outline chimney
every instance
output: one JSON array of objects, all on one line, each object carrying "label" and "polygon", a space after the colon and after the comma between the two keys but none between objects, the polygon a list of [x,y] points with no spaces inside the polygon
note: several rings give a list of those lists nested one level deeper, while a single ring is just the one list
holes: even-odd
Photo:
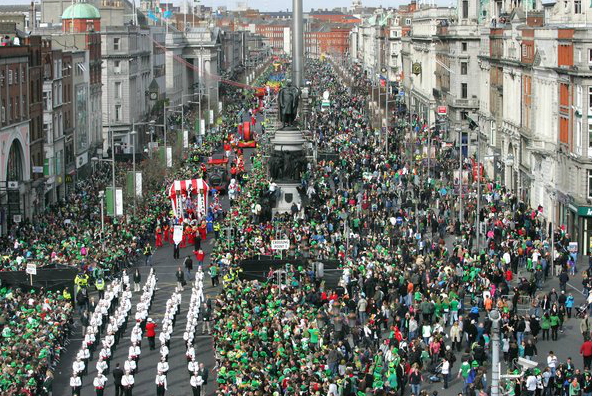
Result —
[{"label": "chimney", "polygon": [[36,27],[36,19],[35,4],[32,0],[30,4],[29,17],[29,29],[32,31],[34,31]]}]

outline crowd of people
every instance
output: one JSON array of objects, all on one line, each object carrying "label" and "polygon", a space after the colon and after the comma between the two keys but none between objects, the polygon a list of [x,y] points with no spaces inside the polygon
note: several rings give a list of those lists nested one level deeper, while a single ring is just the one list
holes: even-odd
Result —
[{"label": "crowd of people", "polygon": [[[371,128],[364,72],[355,65],[349,70],[356,84],[349,88],[337,79],[330,63],[314,62],[308,66],[312,94],[330,91],[331,107],[323,111],[316,106],[310,117],[310,126],[322,156],[303,173],[301,188],[310,204],[269,220],[262,217],[255,206],[278,186],[268,178],[261,151],[254,154],[249,178],[240,182],[241,195],[236,199],[222,225],[236,229],[232,240],[217,243],[211,258],[223,275],[225,289],[214,304],[215,343],[218,365],[218,395],[259,394],[389,395],[403,393],[408,384],[415,396],[422,392],[422,385],[436,374],[446,388],[458,372],[464,394],[476,394],[488,388],[484,367],[490,352],[492,322],[486,314],[497,308],[501,315],[504,355],[513,370],[517,357],[533,357],[540,330],[556,339],[574,300],[565,291],[545,293],[540,290],[552,273],[564,274],[569,268],[568,235],[561,229],[549,230],[540,208],[531,208],[497,182],[485,182],[481,212],[476,214],[476,200],[468,194],[462,202],[465,218],[460,222],[454,170],[458,168],[458,153],[442,144],[444,137],[439,130],[431,130],[423,119],[398,106],[390,125],[394,125],[389,143]],[[328,286],[320,272],[297,264],[288,269],[288,278],[279,282],[273,271],[266,280],[240,281],[240,261],[259,255],[273,256],[271,239],[290,239],[288,259],[323,260],[337,260],[343,274],[337,285]],[[481,246],[474,246],[476,215],[486,225]],[[428,140],[437,146],[428,168],[422,149]],[[467,156],[462,164],[469,171],[473,162]],[[556,245],[549,244],[554,230]]]},{"label": "crowd of people", "polygon": [[[0,237],[0,271],[23,271],[28,264],[35,264],[39,269],[62,265],[76,268],[80,271],[75,280],[75,290],[48,291],[36,289],[30,291],[7,287],[1,289],[0,344],[3,371],[0,387],[5,394],[38,394],[51,391],[53,379],[52,371],[65,345],[74,322],[73,309],[77,307],[84,330],[84,343],[73,366],[72,387],[79,390],[82,385],[82,375],[88,371],[88,362],[97,346],[101,349],[95,388],[104,387],[109,369],[110,352],[122,333],[123,323],[111,323],[115,318],[127,320],[128,304],[119,316],[110,302],[122,293],[128,293],[126,285],[116,292],[112,290],[119,282],[121,271],[130,266],[143,251],[147,265],[153,252],[151,242],[157,229],[161,244],[172,239],[172,226],[181,222],[172,212],[169,201],[162,192],[175,180],[183,180],[205,175],[201,165],[205,159],[221,148],[228,137],[228,131],[236,129],[238,122],[236,115],[250,99],[237,94],[237,90],[233,88],[227,103],[227,110],[216,125],[194,139],[188,156],[166,177],[156,183],[144,186],[144,198],[139,201],[133,216],[129,206],[122,218],[106,217],[102,226],[99,192],[111,183],[111,167],[103,163],[93,164],[92,177],[80,178],[68,189],[65,197],[36,215],[34,221],[27,219],[10,227],[6,235]],[[198,224],[187,223],[184,237],[185,246],[191,239],[199,265],[203,264],[204,254],[199,245],[209,231],[218,235],[217,220],[223,215],[217,192],[213,192],[207,214]],[[176,113],[169,115],[169,124],[174,128],[182,123],[193,124],[195,112],[188,108],[182,121]],[[117,162],[116,177],[118,185],[122,185],[129,164]],[[238,156],[234,160],[234,177],[240,180],[243,167],[242,157]],[[147,308],[137,312],[143,325],[147,320]],[[89,296],[91,290],[99,291],[99,303]],[[119,387],[128,377],[121,368],[124,375],[119,376]],[[125,364],[131,367],[136,360],[131,356]],[[108,319],[105,315],[105,308],[109,314],[117,314]],[[139,279],[134,281],[136,292],[139,287]],[[137,341],[141,342],[141,334],[136,334]],[[103,346],[105,339],[112,344]],[[102,341],[100,332],[106,332]]]},{"label": "crowd of people", "polygon": [[[459,204],[455,175],[459,153],[441,143],[447,138],[399,105],[393,115],[390,142],[372,128],[366,75],[355,65],[350,66],[351,87],[339,80],[331,63],[314,61],[308,67],[312,95],[320,97],[324,90],[330,91],[331,107],[314,106],[308,122],[322,156],[302,173],[300,190],[306,204],[285,214],[271,216],[268,198],[277,194],[278,185],[268,177],[265,154],[258,147],[250,157],[250,171],[233,174],[231,207],[225,214],[214,191],[206,217],[196,224],[177,218],[164,194],[147,195],[135,215],[108,222],[101,233],[98,191],[110,182],[108,170],[99,166],[94,177],[79,181],[67,200],[56,203],[33,222],[24,221],[0,241],[1,270],[23,270],[27,263],[69,265],[81,269],[76,297],[63,293],[1,289],[0,389],[8,395],[37,394],[40,388],[51,387],[52,369],[71,328],[73,304],[77,303],[83,316],[91,305],[95,312],[86,313],[85,340],[74,365],[70,386],[78,392],[95,347],[102,344],[94,386],[99,391],[106,385],[110,354],[122,333],[131,307],[129,278],[105,287],[105,275],[118,273],[138,251],[151,256],[150,241],[154,238],[157,247],[172,240],[173,225],[184,224],[184,244],[193,245],[201,281],[204,255],[200,245],[210,231],[216,239],[208,271],[214,284],[220,276],[225,289],[216,300],[205,300],[201,289],[194,286],[188,323],[197,323],[198,316],[214,310],[212,319],[218,370],[218,395],[257,394],[326,394],[332,396],[403,394],[408,384],[414,396],[420,396],[424,382],[437,374],[446,389],[457,374],[467,396],[488,390],[484,366],[489,356],[492,324],[487,314],[496,308],[501,314],[503,356],[513,370],[517,358],[535,356],[538,337],[559,339],[564,323],[571,318],[575,299],[564,289],[570,272],[575,272],[575,259],[566,249],[570,239],[563,229],[549,230],[540,207],[531,208],[497,182],[486,180],[481,211],[477,214],[475,198],[469,195]],[[239,95],[228,104],[219,124],[191,148],[186,160],[165,178],[162,189],[175,181],[207,176],[201,163],[216,150],[230,146],[231,159],[238,169],[245,161],[234,137],[244,113],[252,120],[262,109],[260,99]],[[546,389],[571,390],[574,380],[585,392],[592,382],[575,369],[573,363],[549,360],[549,370],[533,371],[516,381],[509,381],[507,392],[531,391],[533,376]],[[291,241],[285,256],[298,264],[286,268],[288,277],[280,282],[272,271],[265,281],[240,280],[240,262],[258,256],[274,256],[270,241],[279,237]],[[147,315],[156,280],[149,276],[136,315],[132,346],[117,387],[132,387],[143,333],[154,349],[155,325]],[[166,391],[167,347],[181,295],[167,302],[168,323],[159,334],[162,359],[157,368],[156,385],[158,395]],[[207,380],[206,372],[197,364],[190,340],[195,332],[188,328],[186,332],[190,384],[197,395]],[[312,261],[337,262],[343,274],[336,285],[328,285],[321,272],[299,264]],[[547,293],[541,290],[551,274],[559,274],[560,290]],[[475,247],[476,217],[486,226],[481,245]],[[437,147],[429,167],[422,149],[428,141]],[[91,285],[101,292],[97,306],[85,298]],[[264,73],[256,84],[279,80],[279,73]],[[586,316],[581,323],[582,334],[588,338],[590,331]],[[469,171],[474,163],[467,156],[462,166]],[[581,353],[592,359],[592,346]],[[234,231],[220,237],[221,227]],[[458,220],[462,204],[465,220]],[[554,231],[555,247],[549,242]]]},{"label": "crowd of people", "polygon": [[52,370],[56,367],[63,349],[68,343],[68,339],[73,327],[71,316],[73,308],[71,301],[63,297],[61,293],[39,290],[26,290],[3,287],[0,291],[0,387],[2,395],[37,395],[43,384],[49,386],[53,380]]}]

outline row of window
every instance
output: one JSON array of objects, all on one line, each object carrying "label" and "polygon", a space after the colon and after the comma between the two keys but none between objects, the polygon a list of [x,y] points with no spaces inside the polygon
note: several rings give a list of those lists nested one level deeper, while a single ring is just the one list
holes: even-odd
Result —
[{"label": "row of window", "polygon": [[20,67],[13,68],[8,68],[7,72],[4,70],[0,71],[0,86],[4,88],[6,83],[8,86],[21,84],[26,83],[26,68]]},{"label": "row of window", "polygon": [[17,96],[11,97],[7,100],[2,98],[0,113],[0,123],[3,125],[9,125],[14,122],[19,121],[27,117],[28,108],[27,95]]}]

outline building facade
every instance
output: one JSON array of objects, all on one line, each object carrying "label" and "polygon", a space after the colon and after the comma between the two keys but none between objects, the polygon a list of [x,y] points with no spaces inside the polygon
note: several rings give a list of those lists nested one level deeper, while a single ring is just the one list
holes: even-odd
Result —
[{"label": "building facade", "polygon": [[102,94],[103,114],[103,150],[107,151],[110,147],[110,133],[114,133],[113,137],[116,154],[130,151],[132,146],[129,133],[133,130],[133,123],[145,121],[150,111],[150,104],[149,87],[152,81],[153,62],[151,58],[153,49],[153,45],[149,29],[131,25],[124,26],[108,26],[101,31],[101,52],[103,61],[102,74],[102,79],[106,84],[103,88]]},{"label": "building facade", "polygon": [[23,221],[25,217],[30,218],[33,213],[33,203],[31,191],[31,176],[29,94],[30,89],[28,68],[29,60],[29,53],[28,48],[21,46],[0,47],[0,139],[1,143],[0,158],[0,200],[2,204],[0,211],[0,217],[3,234],[12,223]]}]

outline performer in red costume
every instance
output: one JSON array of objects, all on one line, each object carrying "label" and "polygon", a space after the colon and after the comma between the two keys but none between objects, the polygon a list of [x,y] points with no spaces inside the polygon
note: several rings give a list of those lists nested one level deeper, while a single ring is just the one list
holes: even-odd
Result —
[{"label": "performer in red costume", "polygon": [[199,227],[199,232],[203,243],[204,242],[206,241],[207,233],[207,224],[205,220],[203,221],[202,221]]},{"label": "performer in red costume", "polygon": [[157,226],[155,234],[156,242],[156,247],[158,248],[163,246],[162,237],[162,230],[160,226]]},{"label": "performer in red costume", "polygon": [[164,236],[164,240],[165,242],[169,242],[169,229],[170,227],[167,223],[166,225],[165,223],[163,232]]}]

